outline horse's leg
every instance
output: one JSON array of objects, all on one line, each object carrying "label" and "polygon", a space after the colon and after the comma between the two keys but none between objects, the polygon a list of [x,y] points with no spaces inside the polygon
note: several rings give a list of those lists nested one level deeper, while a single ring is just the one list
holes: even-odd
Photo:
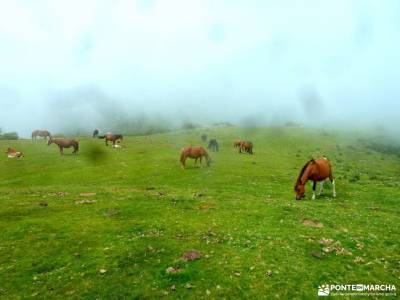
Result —
[{"label": "horse's leg", "polygon": [[320,196],[323,192],[323,189],[324,181],[325,180],[321,181],[320,185],[320,189],[319,194]]},{"label": "horse's leg", "polygon": [[186,157],[185,157],[181,159],[182,167],[184,169],[185,169],[185,165]]},{"label": "horse's leg", "polygon": [[333,177],[332,172],[330,172],[329,177],[332,184],[332,188],[333,192],[332,193],[334,194],[332,194],[335,199],[336,195],[335,182],[335,181]]},{"label": "horse's leg", "polygon": [[63,147],[61,146],[59,146],[60,154],[63,154]]},{"label": "horse's leg", "polygon": [[332,181],[333,192],[333,196],[335,199],[336,195],[335,182],[334,178]]},{"label": "horse's leg", "polygon": [[313,181],[313,191],[312,200],[315,200],[316,196],[315,194],[316,186],[317,182],[315,181]]},{"label": "horse's leg", "polygon": [[200,164],[202,168],[202,156],[200,156]]}]

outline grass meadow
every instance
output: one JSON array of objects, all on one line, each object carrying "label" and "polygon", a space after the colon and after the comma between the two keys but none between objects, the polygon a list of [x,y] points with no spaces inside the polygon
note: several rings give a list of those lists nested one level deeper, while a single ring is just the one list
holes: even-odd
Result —
[{"label": "grass meadow", "polygon": [[[400,226],[399,204],[400,188],[400,153],[388,152],[372,143],[374,136],[353,132],[300,128],[261,128],[211,127],[207,128],[125,138],[120,149],[106,147],[103,140],[81,137],[79,155],[70,155],[71,149],[66,149],[61,157],[57,147],[38,140],[0,141],[2,152],[10,145],[25,153],[24,159],[9,159],[4,153],[0,159],[0,299],[44,298],[101,299],[148,299],[161,297],[183,299],[313,299],[317,297],[317,287],[322,284],[395,284],[400,288],[399,254]],[[326,156],[331,160],[336,181],[337,198],[332,200],[330,183],[326,183],[324,194],[311,201],[311,183],[307,184],[305,200],[294,201],[293,186],[301,168],[308,159]],[[200,138],[202,132],[219,140],[220,152],[210,152],[213,162],[210,167],[193,167],[193,161],[187,160],[187,169],[183,170],[179,162],[180,148],[189,145],[205,145]],[[254,142],[254,155],[240,154],[232,145],[235,139],[246,139]],[[184,253],[194,249],[201,255],[196,259],[183,259]]]}]

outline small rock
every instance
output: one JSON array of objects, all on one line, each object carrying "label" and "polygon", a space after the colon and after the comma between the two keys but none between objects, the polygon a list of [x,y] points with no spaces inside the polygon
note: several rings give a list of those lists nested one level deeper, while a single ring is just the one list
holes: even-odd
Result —
[{"label": "small rock", "polygon": [[176,285],[173,285],[169,288],[173,291],[177,290],[176,289]]},{"label": "small rock", "polygon": [[328,253],[332,252],[333,250],[333,248],[329,247],[323,247],[322,250],[323,252]]},{"label": "small rock", "polygon": [[199,259],[201,256],[200,252],[196,250],[191,250],[184,253],[184,254],[181,258],[182,260],[187,261],[193,261]]},{"label": "small rock", "polygon": [[108,271],[105,269],[100,269],[100,273],[103,274],[104,274]]},{"label": "small rock", "polygon": [[357,243],[356,245],[357,249],[361,250],[362,249],[364,248],[364,244],[362,243]]},{"label": "small rock", "polygon": [[186,283],[185,288],[188,289],[192,289],[193,287],[194,286],[190,283]]},{"label": "small rock", "polygon": [[322,238],[319,242],[320,244],[325,245],[329,245],[333,243],[333,240],[331,239]]},{"label": "small rock", "polygon": [[356,257],[354,260],[355,263],[363,263],[364,261],[364,259],[360,257]]},{"label": "small rock", "polygon": [[80,193],[80,196],[85,197],[90,197],[96,195],[96,193],[92,192],[89,192],[85,193]]},{"label": "small rock", "polygon": [[166,273],[170,274],[171,273],[177,273],[181,271],[179,268],[169,267],[166,269]]},{"label": "small rock", "polygon": [[302,223],[303,225],[313,227],[319,228],[323,228],[324,226],[323,224],[317,221],[310,220],[308,219],[304,219]]},{"label": "small rock", "polygon": [[316,251],[313,251],[309,254],[312,256],[316,258],[322,259],[323,257],[321,253]]},{"label": "small rock", "polygon": [[271,272],[273,271],[269,270],[266,272],[266,276],[271,277],[273,273]]},{"label": "small rock", "polygon": [[78,200],[80,201],[75,201],[75,204],[91,204],[96,202],[96,200]]},{"label": "small rock", "polygon": [[199,198],[204,196],[204,194],[200,193],[193,193],[192,197],[195,198]]}]

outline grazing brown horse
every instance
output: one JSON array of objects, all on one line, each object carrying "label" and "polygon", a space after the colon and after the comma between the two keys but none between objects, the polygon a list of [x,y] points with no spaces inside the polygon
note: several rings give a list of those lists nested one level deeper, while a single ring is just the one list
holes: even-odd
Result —
[{"label": "grazing brown horse", "polygon": [[74,151],[72,153],[76,154],[79,149],[79,143],[76,141],[72,139],[56,139],[50,138],[48,142],[48,146],[49,145],[53,143],[57,144],[60,150],[60,154],[63,154],[63,149],[73,147],[74,149]]},{"label": "grazing brown horse", "polygon": [[296,195],[296,200],[299,200],[305,197],[305,186],[308,180],[313,180],[313,194],[312,199],[315,200],[315,191],[317,182],[321,182],[320,187],[320,195],[323,191],[323,184],[325,179],[329,177],[332,184],[333,192],[333,197],[336,197],[335,182],[332,174],[332,170],[330,162],[327,158],[321,158],[316,160],[312,159],[307,162],[303,167],[299,175],[294,188]]},{"label": "grazing brown horse", "polygon": [[123,141],[123,136],[120,134],[115,134],[107,133],[107,134],[102,136],[98,136],[99,139],[105,139],[106,146],[108,146],[108,141],[111,141],[114,146],[117,140]]},{"label": "grazing brown horse", "polygon": [[249,141],[241,141],[239,147],[239,153],[242,153],[243,150],[245,153],[253,154],[253,143]]},{"label": "grazing brown horse", "polygon": [[243,142],[238,140],[234,142],[234,148],[237,148],[241,146],[239,145]]},{"label": "grazing brown horse", "polygon": [[17,151],[13,148],[8,147],[6,151],[7,156],[10,158],[17,158],[24,157],[23,153]]},{"label": "grazing brown horse", "polygon": [[45,130],[34,130],[32,133],[31,137],[33,138],[31,139],[36,141],[37,137],[37,136],[42,137],[43,137],[46,141],[48,137],[50,140],[52,136],[51,135],[49,131]]},{"label": "grazing brown horse", "polygon": [[182,148],[181,153],[180,159],[182,166],[182,168],[185,168],[185,163],[187,158],[195,159],[195,166],[196,164],[198,159],[200,159],[200,164],[202,164],[202,157],[205,157],[207,166],[209,166],[211,162],[211,159],[207,152],[204,148],[200,146],[195,146],[197,147],[186,147]]}]

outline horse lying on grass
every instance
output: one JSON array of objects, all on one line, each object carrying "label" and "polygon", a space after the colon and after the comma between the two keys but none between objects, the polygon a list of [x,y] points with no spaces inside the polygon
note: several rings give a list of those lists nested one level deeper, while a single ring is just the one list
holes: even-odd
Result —
[{"label": "horse lying on grass", "polygon": [[315,194],[316,186],[317,182],[321,182],[320,187],[320,195],[323,191],[323,184],[325,179],[329,177],[332,184],[333,192],[333,197],[336,197],[335,182],[332,174],[332,170],[330,162],[327,158],[321,158],[316,160],[312,159],[307,162],[303,167],[299,175],[294,188],[296,195],[296,200],[299,200],[305,197],[305,186],[308,180],[313,180],[313,194],[312,199],[315,200]]},{"label": "horse lying on grass", "polygon": [[49,145],[53,143],[59,146],[60,154],[63,154],[63,149],[73,147],[74,149],[74,151],[72,153],[76,154],[79,149],[79,143],[76,141],[72,139],[56,139],[50,138],[48,142],[48,146]]},{"label": "horse lying on grass", "polygon": [[211,162],[211,159],[207,152],[203,147],[199,146],[195,147],[188,147],[182,148],[181,153],[180,160],[183,168],[187,167],[185,163],[187,158],[195,159],[195,166],[196,164],[198,159],[200,159],[200,164],[202,164],[202,158],[205,157],[206,161],[206,165],[209,166]]},{"label": "horse lying on grass", "polygon": [[23,153],[21,152],[16,151],[14,148],[9,148],[11,147],[7,148],[6,153],[9,159],[10,158],[17,158],[24,157]]}]

